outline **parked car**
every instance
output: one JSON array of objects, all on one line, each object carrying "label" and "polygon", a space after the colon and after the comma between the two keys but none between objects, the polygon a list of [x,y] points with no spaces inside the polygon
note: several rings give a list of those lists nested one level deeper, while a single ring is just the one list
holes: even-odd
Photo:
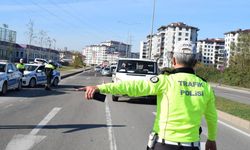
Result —
[{"label": "parked car", "polygon": [[103,67],[97,66],[96,66],[94,70],[97,72],[101,72],[102,68]]},{"label": "parked car", "polygon": [[21,90],[22,86],[22,73],[16,68],[15,64],[6,62],[0,62],[0,93],[1,95],[5,95],[7,92],[7,91],[12,89]]},{"label": "parked car", "polygon": [[[142,59],[124,58],[120,58],[118,61],[116,69],[112,76],[112,80],[114,83],[127,80],[148,80],[152,77],[158,75],[158,69],[157,62],[152,60]],[[122,96],[126,96],[124,95],[113,95],[112,98],[113,101],[118,101],[119,97]]]},{"label": "parked car", "polygon": [[[45,65],[43,64],[25,64],[25,69],[24,74],[22,80],[22,85],[24,86],[28,86],[33,88],[34,87],[37,85],[42,85],[46,84],[47,80],[45,72]],[[60,73],[58,70],[54,70],[53,72],[52,85],[57,86],[61,80]]]},{"label": "parked car", "polygon": [[104,76],[111,76],[111,72],[110,67],[106,67],[102,69],[101,74]]}]

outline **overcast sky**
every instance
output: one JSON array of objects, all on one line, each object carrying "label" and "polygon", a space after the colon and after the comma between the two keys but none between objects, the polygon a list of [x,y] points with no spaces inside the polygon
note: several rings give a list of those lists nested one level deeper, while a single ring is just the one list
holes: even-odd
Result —
[{"label": "overcast sky", "polygon": [[[151,25],[153,4],[153,0],[35,0],[1,0],[0,9],[0,24],[8,24],[10,29],[17,31],[17,43],[26,44],[28,40],[26,32],[28,31],[27,25],[31,19],[34,23],[34,30],[37,34],[41,30],[46,31],[50,37],[56,39],[56,47],[61,48],[66,47],[70,50],[81,50],[85,45],[98,44],[103,41],[108,40],[115,40],[133,44],[132,51],[139,51],[139,42],[146,39],[146,37],[151,31]],[[224,33],[230,31],[238,29],[250,29],[250,0],[211,0],[207,1],[201,0],[156,0],[156,6],[154,28],[154,33],[161,25],[167,25],[173,22],[183,22],[191,26],[197,27],[201,30],[198,33],[198,39],[224,37]]]}]

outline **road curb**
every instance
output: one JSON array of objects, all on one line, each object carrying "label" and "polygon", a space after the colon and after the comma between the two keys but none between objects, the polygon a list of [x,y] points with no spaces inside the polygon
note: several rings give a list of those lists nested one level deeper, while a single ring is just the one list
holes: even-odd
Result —
[{"label": "road curb", "polygon": [[233,125],[237,127],[239,127],[246,130],[250,133],[250,121],[245,120],[241,118],[237,117],[227,113],[223,112],[219,110],[217,110],[218,113],[218,117],[224,120],[229,122]]}]

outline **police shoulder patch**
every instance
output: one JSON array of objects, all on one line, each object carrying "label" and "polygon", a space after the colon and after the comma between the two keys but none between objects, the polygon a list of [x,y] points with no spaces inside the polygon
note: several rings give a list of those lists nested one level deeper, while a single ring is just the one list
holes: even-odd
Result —
[{"label": "police shoulder patch", "polygon": [[160,79],[156,76],[152,77],[151,76],[150,81],[153,83],[157,83],[159,80]]}]

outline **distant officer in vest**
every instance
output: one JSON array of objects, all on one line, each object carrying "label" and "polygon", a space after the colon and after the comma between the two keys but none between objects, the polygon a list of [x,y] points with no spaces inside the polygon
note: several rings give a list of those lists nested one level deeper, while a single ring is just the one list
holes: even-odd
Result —
[{"label": "distant officer in vest", "polygon": [[23,62],[23,59],[20,59],[18,64],[16,66],[19,71],[23,74],[25,69],[25,66]]},{"label": "distant officer in vest", "polygon": [[171,59],[174,70],[169,73],[153,77],[148,81],[143,80],[125,81],[117,83],[110,83],[94,86],[89,86],[85,87],[86,92],[84,97],[87,99],[92,99],[95,92],[107,93],[117,95],[127,95],[133,97],[151,95],[157,95],[157,111],[153,128],[148,142],[147,149],[150,150],[200,150],[200,140],[199,129],[201,125],[202,118],[204,115],[207,123],[208,132],[206,146],[206,150],[216,150],[217,124],[217,114],[215,104],[215,98],[213,90],[209,84],[201,78],[195,75],[193,68],[196,63],[196,50],[192,43],[188,41],[183,41],[176,45],[174,51],[170,52]]},{"label": "distant officer in vest", "polygon": [[51,90],[51,82],[53,75],[53,70],[57,69],[56,68],[52,60],[49,60],[49,62],[45,64],[45,72],[47,79],[47,84],[45,84],[45,90]]}]

